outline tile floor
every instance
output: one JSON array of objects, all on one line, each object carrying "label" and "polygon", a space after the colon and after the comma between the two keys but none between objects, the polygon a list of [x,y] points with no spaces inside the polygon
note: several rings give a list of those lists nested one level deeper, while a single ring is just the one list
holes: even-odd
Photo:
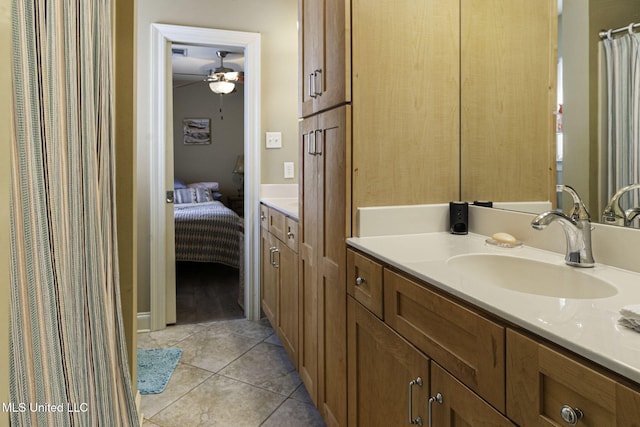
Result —
[{"label": "tile floor", "polygon": [[270,427],[325,426],[323,421],[310,399],[303,384],[268,321],[253,322],[241,319],[172,326],[162,331],[141,333],[138,337],[138,348],[178,347],[183,349],[183,355],[165,391],[156,395],[142,395],[141,405],[144,418],[144,427],[229,426],[261,426]]}]

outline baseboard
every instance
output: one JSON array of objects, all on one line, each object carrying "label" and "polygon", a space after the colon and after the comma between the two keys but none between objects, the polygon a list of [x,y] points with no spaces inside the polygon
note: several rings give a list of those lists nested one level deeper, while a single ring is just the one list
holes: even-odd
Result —
[{"label": "baseboard", "polygon": [[137,315],[137,332],[148,332],[152,329],[150,329],[151,323],[151,313],[149,312],[139,312]]},{"label": "baseboard", "polygon": [[139,421],[139,426],[141,427],[143,426],[144,418],[142,411],[141,404],[141,395],[139,391],[137,391],[135,399],[135,402],[137,410]]}]

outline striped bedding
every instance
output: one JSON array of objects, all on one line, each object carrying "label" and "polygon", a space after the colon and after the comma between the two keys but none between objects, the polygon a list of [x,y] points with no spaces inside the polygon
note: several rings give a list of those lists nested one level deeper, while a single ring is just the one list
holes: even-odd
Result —
[{"label": "striped bedding", "polygon": [[210,202],[178,204],[174,205],[175,231],[175,247],[176,261],[191,261],[220,263],[231,267],[238,268],[240,259],[240,242],[242,237],[240,229],[240,218],[236,213],[217,201]]}]

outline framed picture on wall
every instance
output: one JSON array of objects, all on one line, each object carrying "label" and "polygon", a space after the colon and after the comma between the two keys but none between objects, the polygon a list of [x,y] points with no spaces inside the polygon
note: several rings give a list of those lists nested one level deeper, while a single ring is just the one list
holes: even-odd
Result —
[{"label": "framed picture on wall", "polygon": [[202,145],[211,144],[210,118],[185,118],[183,121],[183,140],[185,145]]}]

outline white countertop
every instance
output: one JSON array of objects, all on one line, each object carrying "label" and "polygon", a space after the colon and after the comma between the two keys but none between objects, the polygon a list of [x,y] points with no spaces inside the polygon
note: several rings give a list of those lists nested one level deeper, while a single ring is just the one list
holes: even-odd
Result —
[{"label": "white countertop", "polygon": [[264,197],[266,198],[261,198],[261,202],[270,207],[274,208],[287,215],[298,220],[299,216],[298,197]]},{"label": "white countertop", "polygon": [[619,308],[631,304],[640,304],[640,274],[599,264],[590,269],[580,269],[584,273],[603,279],[616,287],[618,293],[612,297],[597,299],[580,299],[558,298],[536,295],[500,288],[465,275],[445,262],[451,257],[472,253],[499,254],[538,260],[564,266],[564,255],[527,246],[511,249],[490,246],[485,243],[486,236],[476,234],[454,235],[445,232],[350,238],[348,244],[418,278],[523,328],[562,346],[640,384],[640,334],[618,324]]}]

